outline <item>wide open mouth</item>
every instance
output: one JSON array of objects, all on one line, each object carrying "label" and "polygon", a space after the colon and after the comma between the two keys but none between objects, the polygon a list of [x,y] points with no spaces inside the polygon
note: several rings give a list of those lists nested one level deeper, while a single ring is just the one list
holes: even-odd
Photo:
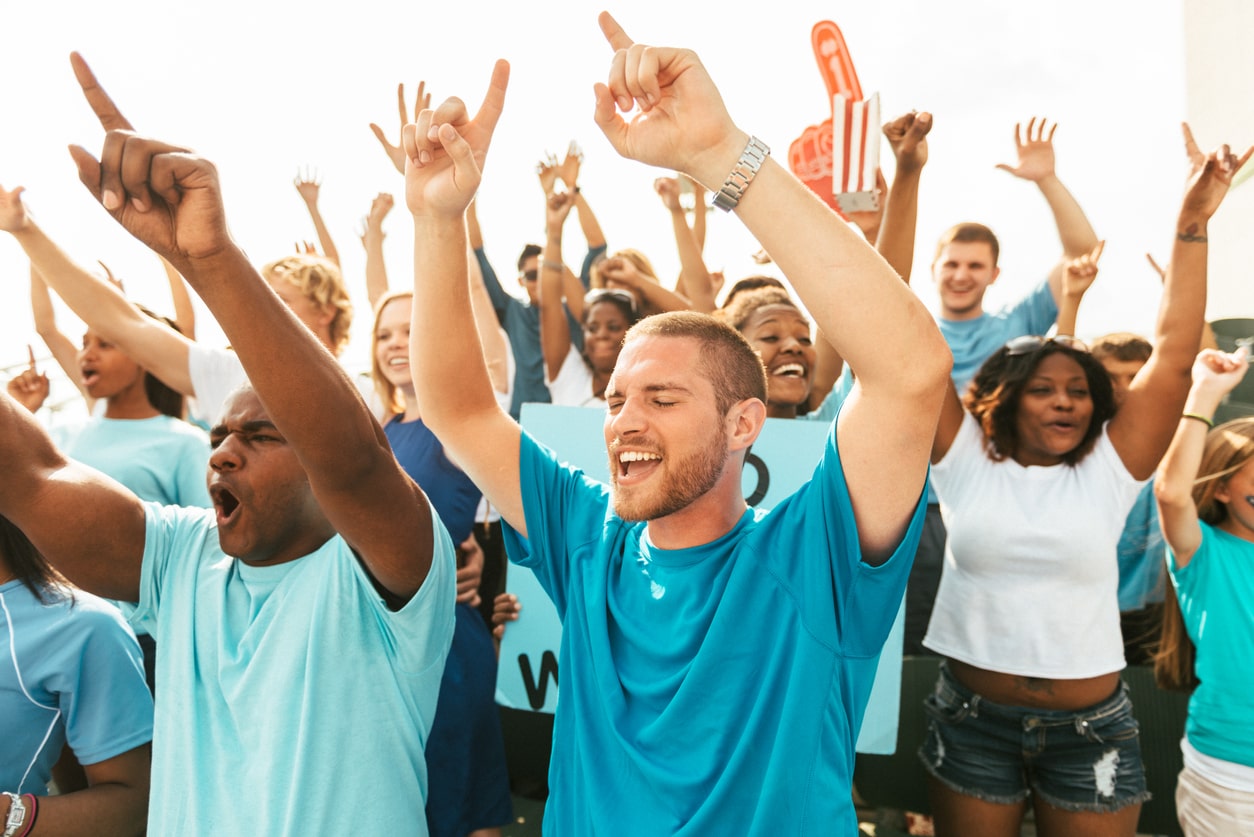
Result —
[{"label": "wide open mouth", "polygon": [[240,505],[239,499],[227,488],[220,484],[216,484],[209,489],[219,525],[230,522]]}]

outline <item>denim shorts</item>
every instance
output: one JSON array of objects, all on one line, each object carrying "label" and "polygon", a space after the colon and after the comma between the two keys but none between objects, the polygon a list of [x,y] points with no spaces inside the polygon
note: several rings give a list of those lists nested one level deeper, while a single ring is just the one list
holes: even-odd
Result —
[{"label": "denim shorts", "polygon": [[1079,712],[1008,706],[991,702],[960,684],[942,663],[936,687],[923,704],[929,719],[928,732],[918,753],[927,771],[955,792],[995,804],[1017,804],[1032,794],[1052,806],[1066,811],[1111,812],[1149,799],[1139,745],[1139,725],[1135,719],[1125,683],[1108,699]]}]

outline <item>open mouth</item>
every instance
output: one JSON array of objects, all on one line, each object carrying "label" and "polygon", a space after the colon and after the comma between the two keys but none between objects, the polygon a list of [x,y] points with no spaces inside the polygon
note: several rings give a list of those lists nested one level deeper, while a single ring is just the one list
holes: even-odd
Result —
[{"label": "open mouth", "polygon": [[228,489],[219,484],[210,487],[210,493],[219,526],[226,525],[232,520],[240,505],[239,499]]},{"label": "open mouth", "polygon": [[394,368],[402,366],[408,366],[408,357],[402,356],[399,356],[388,359],[387,366]]},{"label": "open mouth", "polygon": [[773,376],[803,378],[807,376],[807,370],[805,366],[799,363],[788,363],[775,368],[771,371]]},{"label": "open mouth", "polygon": [[93,368],[85,368],[81,370],[81,381],[84,387],[90,387],[99,381],[100,375],[98,371]]},{"label": "open mouth", "polygon": [[662,458],[660,454],[640,451],[624,451],[617,454],[619,477],[629,479],[642,478],[657,468]]}]

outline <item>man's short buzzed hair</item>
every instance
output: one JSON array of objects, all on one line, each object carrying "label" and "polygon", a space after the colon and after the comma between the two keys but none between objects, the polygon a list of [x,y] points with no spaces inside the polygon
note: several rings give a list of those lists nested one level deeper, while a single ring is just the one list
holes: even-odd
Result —
[{"label": "man's short buzzed hair", "polygon": [[757,398],[765,403],[767,390],[766,373],[760,357],[740,333],[725,323],[706,314],[680,310],[646,317],[629,330],[624,339],[624,347],[635,339],[650,336],[692,338],[700,342],[701,371],[713,385],[717,409],[721,415],[726,415],[733,405],[749,398]]},{"label": "man's short buzzed hair", "polygon": [[1117,332],[1100,337],[1090,345],[1090,354],[1099,361],[1109,358],[1125,362],[1147,362],[1152,354],[1152,344],[1144,338],[1136,334],[1125,332]]},{"label": "man's short buzzed hair", "polygon": [[523,270],[523,265],[529,258],[538,257],[542,252],[542,248],[538,245],[529,243],[525,245],[518,260],[517,267],[520,272]]},{"label": "man's short buzzed hair", "polygon": [[954,242],[963,243],[983,242],[990,246],[992,253],[992,266],[996,267],[999,258],[1000,246],[997,238],[990,228],[982,224],[971,222],[965,222],[956,225],[945,232],[939,239],[933,261],[937,261],[945,247]]}]

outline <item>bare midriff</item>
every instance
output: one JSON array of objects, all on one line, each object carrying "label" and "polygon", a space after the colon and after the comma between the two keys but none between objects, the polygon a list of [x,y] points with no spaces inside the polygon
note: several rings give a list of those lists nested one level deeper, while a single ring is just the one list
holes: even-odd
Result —
[{"label": "bare midriff", "polygon": [[948,670],[962,685],[990,701],[1005,705],[1055,710],[1079,710],[1098,704],[1113,695],[1118,687],[1120,678],[1119,672],[1079,679],[1057,679],[1026,677],[988,670],[947,658]]}]

